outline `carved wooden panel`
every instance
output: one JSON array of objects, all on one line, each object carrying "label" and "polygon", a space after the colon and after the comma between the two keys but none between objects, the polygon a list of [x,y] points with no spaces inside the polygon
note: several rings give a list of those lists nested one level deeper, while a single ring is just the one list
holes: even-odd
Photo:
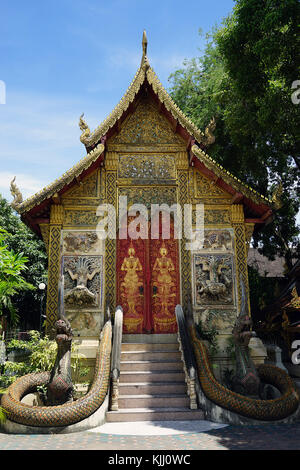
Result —
[{"label": "carved wooden panel", "polygon": [[136,240],[124,239],[126,240],[118,239],[117,260],[117,303],[123,307],[123,333],[142,333],[144,328],[144,324],[147,320],[146,315],[147,304],[146,300],[146,258],[145,241],[141,239]]},{"label": "carved wooden panel", "polygon": [[117,144],[143,145],[166,144],[176,144],[182,146],[183,140],[178,135],[174,133],[168,120],[161,114],[159,112],[157,107],[150,99],[144,98],[139,103],[134,113],[129,116],[122,126],[120,132],[115,137],[111,139],[110,143]]},{"label": "carved wooden panel", "polygon": [[222,197],[220,198],[226,197],[231,198],[232,196],[219,187],[214,181],[206,177],[199,171],[195,170],[194,173],[195,195],[195,197],[200,198],[204,198],[213,196],[214,197]]},{"label": "carved wooden panel", "polygon": [[175,179],[176,176],[175,171],[175,163],[174,156],[165,154],[163,155],[146,155],[139,154],[135,155],[120,155],[119,159],[118,178],[128,178],[136,180],[140,180],[144,185],[146,180],[150,184],[158,184],[160,181],[165,180]]},{"label": "carved wooden panel", "polygon": [[177,202],[177,191],[176,187],[167,187],[161,186],[154,189],[150,187],[119,187],[119,196],[127,196],[129,206],[136,203],[143,204],[148,208],[150,208],[152,204],[166,204],[170,206]]},{"label": "carved wooden panel", "polygon": [[98,193],[98,188],[99,184],[98,181],[99,179],[98,170],[97,170],[78,183],[79,184],[75,186],[67,192],[64,196],[66,198],[77,198],[79,197],[84,198],[90,198],[97,197]]},{"label": "carved wooden panel", "polygon": [[[159,239],[153,240],[144,240],[140,238],[136,240],[118,238],[117,247],[117,302],[123,307],[124,317],[124,333],[141,333],[145,332],[162,333],[174,333],[177,329],[175,310],[180,298],[179,288],[179,278],[178,241],[173,238],[174,232],[173,223],[170,231],[171,238],[167,240],[161,240],[161,222],[158,231]],[[152,229],[148,226],[149,234]]]},{"label": "carved wooden panel", "polygon": [[180,303],[179,261],[178,246],[178,240],[174,240],[174,227],[172,221],[170,228],[170,239],[162,240],[161,231],[161,223],[157,232],[161,234],[158,240],[151,240],[150,251],[151,290],[152,294],[151,305],[154,333],[175,333],[177,330],[177,324],[175,314],[175,306]]}]

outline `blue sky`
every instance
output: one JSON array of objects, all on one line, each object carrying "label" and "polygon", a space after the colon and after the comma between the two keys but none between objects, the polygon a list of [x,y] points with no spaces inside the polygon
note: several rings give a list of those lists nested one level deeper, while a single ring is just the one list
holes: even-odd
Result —
[{"label": "blue sky", "polygon": [[148,40],[148,58],[166,89],[169,75],[182,65],[183,59],[197,56],[205,43],[198,33],[199,27],[206,33],[232,11],[234,0],[189,0],[185,1],[171,0],[110,0],[38,0],[1,0],[0,9],[1,22],[0,37],[0,80],[6,84],[6,104],[0,104],[0,193],[10,201],[9,185],[13,176],[17,175],[17,183],[26,198],[57,178],[85,155],[85,149],[79,140],[80,132],[78,125],[79,117],[83,112],[91,129],[97,127],[117,104],[129,85],[140,63],[142,52],[142,31],[146,29]]}]

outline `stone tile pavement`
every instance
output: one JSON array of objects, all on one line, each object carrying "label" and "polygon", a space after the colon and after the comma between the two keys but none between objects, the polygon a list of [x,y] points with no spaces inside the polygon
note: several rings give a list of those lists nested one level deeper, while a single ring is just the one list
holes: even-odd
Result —
[{"label": "stone tile pavement", "polygon": [[[12,435],[0,433],[0,450],[95,450],[118,451],[163,451],[228,450],[300,450],[300,423],[294,424],[276,424],[245,426],[212,426],[204,427],[199,424],[199,429],[190,431],[183,426],[180,431],[177,421],[175,428],[170,430],[170,434],[158,433],[157,428],[153,434],[148,430],[146,435],[130,435],[99,432],[100,428],[83,432],[69,434],[43,435]],[[172,426],[172,423],[167,426]]]}]

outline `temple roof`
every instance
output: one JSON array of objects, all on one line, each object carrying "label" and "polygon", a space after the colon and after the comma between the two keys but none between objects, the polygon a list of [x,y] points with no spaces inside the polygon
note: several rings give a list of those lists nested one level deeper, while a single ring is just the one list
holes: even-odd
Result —
[{"label": "temple roof", "polygon": [[83,131],[80,140],[88,148],[94,145],[111,129],[127,110],[141,89],[142,85],[147,81],[160,101],[171,114],[176,121],[199,143],[206,145],[213,144],[214,138],[210,133],[210,129],[213,124],[213,120],[210,127],[204,133],[195,126],[193,122],[189,120],[172,99],[159,80],[153,69],[150,65],[147,56],[143,56],[142,62],[133,80],[121,100],[105,120],[91,133],[83,118],[80,119],[80,126]]},{"label": "temple roof", "polygon": [[213,133],[216,124],[213,118],[203,132],[182,112],[164,88],[151,66],[147,57],[147,40],[144,32],[143,39],[143,54],[140,66],[137,71],[135,76],[121,100],[105,120],[92,132],[81,115],[79,125],[82,132],[80,139],[85,146],[87,153],[81,160],[59,178],[34,195],[23,201],[20,193],[13,180],[11,187],[11,191],[15,198],[12,205],[20,214],[25,214],[46,201],[51,202],[51,198],[71,185],[99,159],[104,155],[106,139],[130,111],[135,100],[142,87],[149,86],[160,104],[164,109],[167,116],[175,125],[176,130],[180,129],[190,139],[186,149],[189,151],[191,164],[197,163],[211,174],[223,188],[231,187],[231,194],[241,195],[249,205],[252,212],[260,216],[272,213],[272,208],[277,208],[279,204],[277,199],[271,200],[257,192],[226,170],[206,153],[206,148],[215,141]]}]

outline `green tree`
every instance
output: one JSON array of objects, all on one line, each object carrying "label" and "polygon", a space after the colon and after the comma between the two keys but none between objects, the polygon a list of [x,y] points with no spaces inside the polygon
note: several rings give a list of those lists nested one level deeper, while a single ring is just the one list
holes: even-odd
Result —
[{"label": "green tree", "polygon": [[271,196],[276,184],[281,181],[283,189],[283,207],[275,213],[274,221],[254,236],[254,246],[259,247],[261,252],[272,259],[277,254],[285,257],[288,269],[292,264],[292,257],[300,254],[299,237],[299,228],[296,223],[296,216],[299,210],[299,150],[297,141],[299,134],[297,127],[300,107],[291,102],[292,84],[299,74],[299,68],[296,62],[297,22],[299,23],[299,4],[297,0],[238,0],[232,15],[225,20],[224,25],[207,36],[206,48],[201,56],[185,62],[183,67],[170,76],[171,87],[170,92],[173,98],[188,116],[203,130],[213,115],[217,117],[216,143],[208,150],[209,154],[230,171],[262,194]]},{"label": "green tree", "polygon": [[20,219],[14,212],[6,200],[0,196],[0,224],[6,231],[5,243],[9,249],[16,253],[22,253],[27,258],[26,269],[23,273],[24,280],[35,287],[34,289],[19,292],[13,299],[13,304],[18,311],[22,328],[38,328],[39,324],[41,301],[40,293],[38,287],[39,282],[47,282],[47,256],[44,244]]},{"label": "green tree", "polygon": [[0,317],[8,312],[13,323],[15,324],[18,319],[17,311],[13,301],[14,296],[22,291],[35,288],[31,284],[25,281],[23,277],[23,272],[25,271],[26,267],[27,258],[23,256],[23,253],[14,253],[11,249],[10,251],[5,243],[5,232],[0,226]]},{"label": "green tree", "polygon": [[285,257],[287,268],[291,268],[294,259],[299,253],[299,228],[294,221],[299,210],[300,183],[299,128],[300,108],[292,100],[292,85],[299,77],[299,36],[300,4],[298,0],[237,0],[233,13],[215,35],[216,43],[224,62],[224,67],[230,79],[232,93],[236,97],[235,106],[226,108],[225,119],[233,142],[242,149],[240,133],[253,143],[253,150],[250,155],[258,165],[263,167],[268,172],[268,188],[271,192],[276,181],[281,181],[283,188],[283,207],[276,213],[274,223],[266,228],[261,234],[255,237],[256,246],[262,241],[265,254],[272,258],[276,253]]}]

